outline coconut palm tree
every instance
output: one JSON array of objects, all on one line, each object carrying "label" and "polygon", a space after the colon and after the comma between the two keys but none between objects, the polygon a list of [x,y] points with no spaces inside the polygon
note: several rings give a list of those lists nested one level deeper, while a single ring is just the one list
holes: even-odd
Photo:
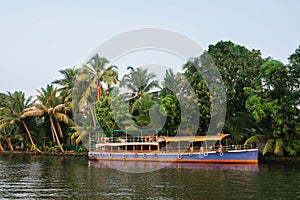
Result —
[{"label": "coconut palm tree", "polygon": [[[79,111],[85,113],[89,110],[93,108],[93,103],[100,100],[104,93],[103,83],[106,83],[108,87],[108,95],[110,95],[111,89],[111,85],[117,83],[118,79],[118,72],[116,71],[117,67],[113,66],[105,67],[110,62],[105,58],[101,57],[97,54],[92,57],[89,61],[80,68],[76,81],[74,93],[73,100],[78,107]],[[96,101],[95,99],[96,96]]]},{"label": "coconut palm tree", "polygon": [[78,74],[79,70],[74,67],[70,68],[68,68],[63,70],[59,70],[60,74],[64,75],[63,76],[63,78],[53,81],[52,84],[56,84],[62,86],[57,90],[60,92],[60,96],[62,97],[64,102],[68,102],[72,101],[72,93],[74,86],[77,74]]},{"label": "coconut palm tree", "polygon": [[88,76],[89,86],[89,88],[94,88],[96,85],[96,88],[97,100],[101,100],[100,99],[103,94],[103,87],[102,83],[103,81],[103,77],[106,69],[106,65],[110,62],[106,59],[107,58],[101,57],[97,54],[91,58],[87,63],[88,64],[83,66],[83,67],[86,72]]},{"label": "coconut palm tree", "polygon": [[[118,79],[118,74],[116,70],[117,66],[113,66],[105,67],[110,62],[105,58],[101,57],[97,54],[91,58],[87,63],[81,67],[76,80],[76,85],[74,89],[74,93],[73,100],[75,107],[73,108],[84,116],[85,121],[91,117],[92,123],[93,121],[93,126],[97,126],[97,122],[96,117],[94,113],[94,105],[95,101],[99,101],[104,94],[103,83],[106,83],[108,86],[108,96],[111,91],[111,85],[116,83]],[[89,122],[85,125],[88,126]],[[88,115],[92,115],[89,118]]]},{"label": "coconut palm tree", "polygon": [[132,109],[136,111],[138,113],[135,117],[134,115],[133,117],[139,125],[144,126],[148,125],[151,121],[150,116],[150,110],[151,108],[155,103],[150,95],[151,94],[145,94],[140,98],[132,105]]},{"label": "coconut palm tree", "polygon": [[[25,95],[22,91],[17,91],[12,94],[8,93],[5,103],[7,105],[1,109],[4,111],[4,115],[2,115],[2,121],[0,129],[3,128],[3,131],[6,136],[9,131],[13,136],[14,134],[13,138],[21,138],[21,134],[22,130],[20,126],[24,127],[26,131],[31,144],[31,145],[35,151],[41,153],[41,150],[38,149],[33,140],[22,113],[24,109],[27,109],[31,104],[31,97],[29,97],[26,101],[25,96]],[[10,143],[11,138],[8,138],[7,142]],[[12,145],[9,144],[9,145],[12,151]]]},{"label": "coconut palm tree", "polygon": [[117,84],[118,78],[118,72],[115,70],[118,69],[116,66],[110,66],[104,71],[103,78],[103,82],[107,84],[107,92],[108,96],[110,95],[111,91],[111,85],[113,84]]},{"label": "coconut palm tree", "polygon": [[24,118],[22,118],[22,111],[28,107],[30,106],[31,98],[30,96],[26,101],[25,97],[25,93],[18,91],[20,92],[8,93],[8,94],[5,99],[5,105],[2,109],[1,125],[0,129],[2,129],[4,138],[6,138],[6,140],[11,150],[13,151],[13,145],[11,141],[12,139],[16,139],[23,140],[23,138],[22,134],[25,128],[32,147],[36,151],[40,153],[41,151],[36,146],[33,140],[30,132],[28,129]]},{"label": "coconut palm tree", "polygon": [[[127,94],[129,97],[128,101],[132,104],[142,97],[144,94],[148,93],[152,93],[154,88],[160,88],[159,83],[157,80],[152,80],[157,76],[153,73],[148,73],[148,69],[144,69],[140,68],[135,69],[129,66],[126,70],[131,70],[129,74],[124,75],[124,76],[121,81],[120,85],[121,87],[125,87],[131,91]],[[131,111],[132,114],[135,106],[132,106]]]},{"label": "coconut palm tree", "polygon": [[12,141],[14,138],[13,133],[11,129],[11,126],[6,122],[0,121],[1,123],[0,127],[0,131],[1,139],[5,140],[8,146],[11,151],[14,151],[14,149]]},{"label": "coconut palm tree", "polygon": [[49,120],[53,141],[57,143],[62,153],[64,153],[64,151],[62,147],[62,145],[58,136],[57,132],[59,132],[60,137],[63,138],[63,135],[60,123],[59,122],[63,122],[67,124],[72,124],[72,121],[70,120],[68,115],[66,114],[68,110],[70,110],[72,105],[69,103],[60,103],[63,101],[58,97],[57,96],[57,89],[52,86],[54,85],[47,85],[47,87],[45,88],[41,88],[41,90],[38,90],[39,94],[38,99],[40,103],[33,103],[34,107],[33,108],[25,109],[24,112],[23,117],[28,117],[32,116],[37,117],[44,117]]},{"label": "coconut palm tree", "polygon": [[[256,122],[254,118],[250,116],[246,117],[246,115],[245,114],[243,119],[242,117],[237,123],[241,123],[245,125],[244,126],[241,130],[241,135],[245,135],[246,133],[246,137],[250,137],[245,141],[245,145],[253,143],[256,144],[260,143],[264,143],[264,147],[262,153],[263,155],[269,152],[276,154],[277,154],[282,150],[283,144],[283,139],[281,135],[276,134],[274,128],[273,130],[274,124],[272,124],[272,120],[268,118],[259,122]],[[239,125],[237,125],[241,127],[243,126]]]}]

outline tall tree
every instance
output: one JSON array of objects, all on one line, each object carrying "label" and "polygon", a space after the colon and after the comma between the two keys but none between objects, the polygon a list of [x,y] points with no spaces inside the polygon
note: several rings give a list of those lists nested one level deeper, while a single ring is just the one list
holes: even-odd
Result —
[{"label": "tall tree", "polygon": [[[270,126],[267,130],[271,131],[264,133],[264,136],[252,136],[266,141],[266,149],[264,152],[270,151],[276,153],[283,148],[288,155],[295,155],[300,149],[300,137],[296,134],[296,129],[299,125],[297,101],[298,101],[293,94],[294,89],[290,84],[293,78],[289,74],[289,68],[282,63],[278,61],[270,59],[267,59],[265,63],[261,66],[259,75],[254,81],[251,87],[244,88],[248,98],[246,102],[246,107],[256,120],[258,122],[268,121]],[[247,142],[254,140],[251,137]]]},{"label": "tall tree", "polygon": [[154,106],[155,102],[149,94],[144,94],[143,96],[136,100],[136,102],[132,105],[132,109],[135,110],[135,114],[133,117],[137,123],[139,125],[144,127],[150,124],[151,123],[151,119],[150,114],[152,106]]},{"label": "tall tree", "polygon": [[[203,79],[203,78],[200,71],[198,70],[199,66],[201,66],[203,61],[201,57],[198,57],[188,61],[183,67],[184,71],[184,76],[188,81],[189,85],[190,84],[197,99],[195,99],[199,108],[200,113],[199,124],[198,133],[202,134],[207,132],[208,128],[209,122],[211,118],[211,95],[213,94],[210,94],[208,88],[207,81]],[[184,83],[186,82],[181,82]]]},{"label": "tall tree", "polygon": [[[131,67],[126,68],[130,70],[129,74],[124,75],[121,81],[120,85],[121,87],[125,87],[129,90],[128,94],[129,98],[128,99],[131,105],[132,105],[145,94],[148,93],[153,93],[155,88],[160,88],[159,83],[157,80],[155,80],[156,75],[153,73],[148,73],[148,69],[137,68],[135,69]],[[131,115],[134,111],[134,106],[132,106],[131,109]]]},{"label": "tall tree", "polygon": [[23,116],[26,117],[32,116],[37,117],[45,117],[46,120],[49,120],[50,124],[50,128],[52,135],[53,141],[57,143],[62,153],[63,151],[64,154],[64,151],[58,135],[57,132],[59,132],[60,137],[63,138],[63,133],[61,128],[60,121],[65,123],[67,124],[71,124],[72,122],[69,118],[69,117],[66,113],[70,108],[71,104],[67,103],[62,103],[62,101],[57,95],[57,89],[55,88],[51,85],[47,85],[47,87],[45,88],[41,88],[41,90],[38,90],[39,94],[38,99],[40,103],[32,103],[35,107],[27,109],[24,110],[24,112]]},{"label": "tall tree", "polygon": [[215,64],[218,68],[222,77],[225,87],[226,91],[227,105],[227,114],[226,119],[230,122],[230,118],[234,116],[238,112],[243,112],[245,107],[245,102],[247,98],[243,92],[244,87],[250,87],[252,82],[254,78],[258,76],[259,68],[263,62],[260,51],[254,49],[249,51],[246,47],[239,45],[235,44],[230,41],[221,41],[213,45],[209,45],[208,52]]},{"label": "tall tree", "polygon": [[58,90],[59,93],[60,91],[60,96],[62,97],[64,102],[68,102],[72,101],[72,94],[76,79],[79,69],[77,69],[74,67],[70,68],[68,68],[63,70],[59,70],[60,74],[63,75],[63,78],[53,81],[52,83],[61,86]]},{"label": "tall tree", "polygon": [[[87,63],[82,66],[79,70],[78,76],[76,80],[75,98],[75,102],[79,104],[80,110],[84,109],[84,107],[86,107],[88,102],[92,102],[93,103],[100,100],[100,99],[103,95],[103,79],[104,73],[106,69],[106,65],[110,62],[105,58],[101,57],[97,54],[91,58]],[[95,99],[93,95],[97,96],[95,101]]]},{"label": "tall tree", "polygon": [[[109,62],[107,59],[96,54],[96,55],[92,57],[89,61],[80,68],[76,81],[76,84],[74,92],[75,102],[79,105],[78,108],[81,112],[88,112],[87,109],[92,109],[92,104],[100,100],[104,93],[103,83],[106,83],[108,88],[107,91],[108,95],[110,95],[111,89],[112,84],[116,84],[118,80],[118,72],[116,71],[117,67],[113,66],[106,67]],[[93,117],[94,125],[96,120],[94,115]],[[93,111],[88,111],[91,113]],[[96,95],[96,100],[95,98]]]},{"label": "tall tree", "polygon": [[112,90],[112,86],[113,84],[117,84],[118,80],[118,72],[115,70],[118,69],[116,66],[110,66],[104,71],[103,78],[103,82],[107,84],[107,93],[108,97],[110,95]]},{"label": "tall tree", "polygon": [[106,131],[109,130],[113,130],[117,128],[116,122],[115,122],[113,113],[111,107],[111,97],[107,96],[103,96],[96,104],[95,108],[96,114],[97,119],[101,128],[101,129]]},{"label": "tall tree", "polygon": [[98,99],[98,102],[103,95],[103,83],[102,85],[104,75],[106,70],[106,66],[109,62],[106,58],[102,57],[101,57],[97,54],[93,56],[84,67],[88,67],[87,70],[89,81],[89,87],[93,87],[96,86],[97,101]]},{"label": "tall tree", "polygon": [[[6,110],[4,115],[5,117],[4,121],[2,125],[7,128],[10,128],[11,133],[13,133],[13,130],[17,130],[19,135],[24,129],[20,128],[22,126],[24,127],[26,131],[32,147],[36,151],[40,153],[41,151],[35,144],[35,143],[32,138],[31,134],[27,126],[26,120],[24,119],[22,111],[26,109],[31,105],[31,97],[29,97],[26,101],[24,93],[20,91],[17,91],[13,93],[8,93],[6,100],[6,104],[4,109]],[[10,144],[11,148],[13,147]]]},{"label": "tall tree", "polygon": [[166,117],[166,122],[164,128],[169,131],[167,132],[171,135],[176,135],[179,125],[181,121],[181,115],[179,102],[177,98],[174,94],[166,94],[165,96],[161,98],[160,103],[164,111],[167,118]]}]

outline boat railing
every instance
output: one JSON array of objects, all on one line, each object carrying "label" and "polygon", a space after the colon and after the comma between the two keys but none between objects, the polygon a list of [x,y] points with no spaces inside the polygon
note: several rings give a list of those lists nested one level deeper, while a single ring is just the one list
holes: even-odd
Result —
[{"label": "boat railing", "polygon": [[96,142],[97,143],[123,143],[140,142],[158,142],[160,141],[160,137],[156,136],[149,136],[145,137],[131,138],[129,138],[107,137],[99,137]]},{"label": "boat railing", "polygon": [[159,153],[157,152],[164,153],[198,153],[217,152],[224,152],[238,150],[242,150],[253,149],[253,146],[251,145],[232,145],[228,146],[223,146],[221,147],[213,146],[206,148],[203,147],[199,148],[191,148],[193,147],[181,149],[179,148],[162,148],[158,150],[148,149],[142,149],[144,150],[138,149],[126,149],[118,148],[120,149],[107,148],[101,147],[97,148],[97,151],[101,152],[120,153]]},{"label": "boat railing", "polygon": [[252,149],[255,147],[251,144],[247,145],[236,145],[222,146],[222,151],[226,151],[237,150],[241,150]]}]

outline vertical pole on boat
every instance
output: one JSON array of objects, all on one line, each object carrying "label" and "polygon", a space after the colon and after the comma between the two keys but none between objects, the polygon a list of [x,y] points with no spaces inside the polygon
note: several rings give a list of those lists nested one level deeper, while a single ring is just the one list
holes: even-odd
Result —
[{"label": "vertical pole on boat", "polygon": [[[167,142],[166,140],[165,150],[167,153],[167,145],[168,147]],[[168,129],[167,131],[167,139],[168,137]]]},{"label": "vertical pole on boat", "polygon": [[125,132],[125,142],[127,142],[127,129]]},{"label": "vertical pole on boat", "polygon": [[226,139],[226,150],[228,150],[228,139]]},{"label": "vertical pole on boat", "polygon": [[113,131],[114,130],[110,131],[110,139],[113,143],[114,142],[113,137],[113,133],[114,135]]},{"label": "vertical pole on boat", "polygon": [[194,148],[194,143],[195,139],[192,143],[192,147],[191,149],[193,152]]}]

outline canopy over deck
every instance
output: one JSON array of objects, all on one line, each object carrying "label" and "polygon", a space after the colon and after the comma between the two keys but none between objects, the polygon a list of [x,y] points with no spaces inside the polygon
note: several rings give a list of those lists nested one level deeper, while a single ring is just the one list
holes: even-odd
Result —
[{"label": "canopy over deck", "polygon": [[166,142],[181,142],[185,141],[190,142],[194,142],[211,141],[220,141],[224,138],[230,135],[231,134],[219,134],[217,135],[201,136],[184,136],[168,137],[164,137]]}]

